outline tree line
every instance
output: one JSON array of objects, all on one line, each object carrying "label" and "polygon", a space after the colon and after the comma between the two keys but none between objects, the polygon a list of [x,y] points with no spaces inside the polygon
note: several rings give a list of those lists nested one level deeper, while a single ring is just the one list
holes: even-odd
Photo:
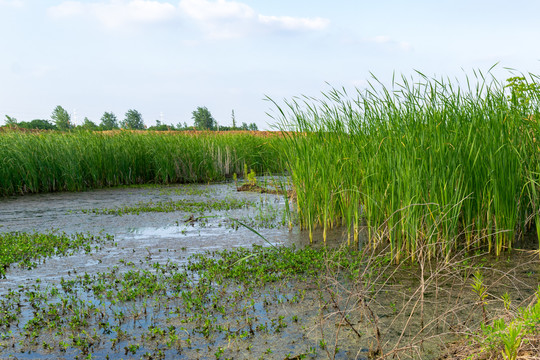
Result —
[{"label": "tree line", "polygon": [[141,113],[134,109],[131,109],[126,112],[123,120],[119,120],[113,112],[104,112],[98,124],[85,117],[81,125],[77,125],[73,124],[70,114],[61,106],[57,106],[53,111],[49,120],[37,119],[28,122],[20,121],[13,117],[5,114],[5,122],[6,126],[15,127],[26,129],[53,130],[67,131],[70,130],[82,130],[101,131],[122,129],[133,130],[143,130],[166,131],[175,130],[179,131],[192,130],[217,130],[221,131],[238,130],[248,130],[257,131],[258,129],[255,123],[248,124],[244,122],[239,126],[236,125],[234,110],[232,112],[232,126],[220,126],[206,107],[198,107],[192,114],[193,125],[189,126],[186,122],[176,124],[176,126],[172,125],[162,124],[158,119],[154,126],[147,127],[144,123]]}]

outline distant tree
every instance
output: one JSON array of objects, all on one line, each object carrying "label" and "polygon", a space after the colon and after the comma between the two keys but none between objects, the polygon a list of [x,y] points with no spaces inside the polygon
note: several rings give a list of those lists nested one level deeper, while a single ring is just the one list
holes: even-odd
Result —
[{"label": "distant tree", "polygon": [[119,126],[118,121],[116,115],[112,112],[104,112],[100,120],[101,121],[99,127],[104,130],[108,130],[119,129]]},{"label": "distant tree", "polygon": [[252,123],[248,125],[249,130],[254,131],[258,131],[258,128],[256,124],[254,123]]},{"label": "distant tree", "polygon": [[236,122],[234,110],[233,108],[232,113],[232,129],[235,130],[236,128]]},{"label": "distant tree", "polygon": [[5,123],[6,125],[11,126],[17,125],[17,119],[8,115],[5,115],[6,118]]},{"label": "distant tree", "polygon": [[53,111],[51,118],[54,122],[58,130],[62,130],[63,131],[68,130],[73,127],[72,126],[70,116],[68,112],[62,107],[61,106],[57,106]]},{"label": "distant tree", "polygon": [[18,127],[26,129],[30,129],[49,130],[57,130],[57,127],[49,121],[40,119],[34,119],[33,121],[27,122],[22,121],[18,123],[17,124]]},{"label": "distant tree", "polygon": [[142,116],[137,110],[131,109],[125,113],[125,119],[121,122],[121,127],[125,129],[136,130],[141,130],[145,129],[145,126],[143,121]]},{"label": "distant tree", "polygon": [[194,121],[194,126],[199,129],[208,130],[214,130],[217,124],[215,120],[212,116],[209,110],[205,107],[198,107],[197,110],[192,112],[192,118]]},{"label": "distant tree", "polygon": [[156,120],[156,125],[150,127],[149,126],[147,130],[156,131],[163,131],[174,130],[174,127],[172,127],[166,124],[162,124],[160,120]]},{"label": "distant tree", "polygon": [[[176,130],[182,131],[189,130],[190,128],[186,122],[180,122],[173,128]],[[192,127],[191,128],[192,130]]]},{"label": "distant tree", "polygon": [[89,130],[94,131],[99,130],[99,127],[95,123],[91,121],[86,117],[85,116],[83,123],[79,128],[86,130]]},{"label": "distant tree", "polygon": [[241,129],[244,130],[249,130],[248,124],[244,122],[242,122]]}]

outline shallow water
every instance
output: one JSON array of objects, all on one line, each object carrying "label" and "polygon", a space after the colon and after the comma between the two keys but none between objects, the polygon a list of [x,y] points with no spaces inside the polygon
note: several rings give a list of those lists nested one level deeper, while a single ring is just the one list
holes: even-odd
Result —
[{"label": "shallow water", "polygon": [[[105,273],[117,265],[121,271],[129,271],[131,263],[140,268],[148,268],[151,263],[185,263],[190,255],[211,251],[256,245],[305,247],[309,244],[307,233],[283,225],[282,216],[286,201],[283,196],[243,192],[237,192],[233,183],[203,185],[183,185],[106,189],[77,193],[42,194],[0,199],[0,232],[25,231],[106,234],[114,235],[114,243],[107,243],[89,254],[81,253],[66,257],[50,257],[33,270],[24,270],[14,266],[8,269],[5,279],[0,280],[0,293],[5,294],[9,289],[24,286],[30,287],[39,280],[43,284],[58,283],[61,278],[69,279],[76,275]],[[280,334],[257,337],[249,340],[237,340],[236,347],[257,350],[274,349],[266,358],[284,359],[283,354],[305,352],[307,347],[317,347],[323,333],[329,340],[339,331],[341,349],[336,358],[367,358],[367,349],[373,346],[375,339],[373,322],[365,322],[365,315],[358,315],[359,308],[351,305],[349,301],[362,297],[376,314],[386,347],[391,349],[395,344],[405,344],[419,333],[422,327],[418,322],[417,295],[419,274],[417,267],[401,266],[397,270],[388,265],[380,271],[388,273],[389,282],[372,293],[361,287],[355,293],[351,287],[339,290],[342,311],[351,313],[351,319],[364,336],[360,341],[353,332],[341,323],[338,312],[327,308],[325,318],[320,317],[320,292],[310,284],[296,284],[277,293],[278,298],[289,296],[297,290],[307,290],[305,300],[300,304],[282,304],[278,301],[268,309],[263,311],[260,299],[254,304],[254,315],[265,321],[278,314],[291,318],[291,314],[299,314],[303,321],[297,324],[289,320],[289,325]],[[425,290],[425,319],[434,318],[445,312],[449,313],[439,319],[442,331],[455,330],[459,327],[473,328],[479,323],[480,312],[470,286],[469,275],[446,268],[436,284]],[[481,264],[490,294],[490,312],[503,314],[499,299],[504,292],[509,292],[516,306],[528,305],[539,281],[539,268],[537,259],[528,252],[516,252]],[[142,212],[137,215],[107,215],[87,211],[94,209],[108,209],[135,205],[142,202],[159,202],[184,200],[207,201],[233,198],[251,201],[249,207],[224,211],[210,211],[203,214],[178,211],[168,213]],[[184,353],[183,358],[212,358],[217,345],[210,349],[202,338],[195,353]],[[342,229],[328,231],[327,246],[340,246],[347,241]],[[33,353],[17,354],[15,358],[51,358],[52,354],[35,349]],[[424,344],[428,350],[421,358],[435,358],[438,352],[436,344]],[[231,219],[238,219],[252,227],[263,237],[243,226],[233,226]],[[73,358],[79,355],[76,350],[70,350],[58,358]],[[322,245],[322,233],[314,231],[315,245]],[[112,353],[104,349],[94,352],[98,358]],[[252,353],[241,350],[237,358],[249,358]],[[309,357],[327,358],[326,352],[319,349],[318,354]],[[327,295],[332,291],[334,284],[329,278]],[[166,352],[166,358],[176,359],[178,354]],[[120,352],[114,358],[132,358]]]},{"label": "shallow water", "polygon": [[[8,269],[6,279],[0,279],[0,289],[32,282],[36,279],[56,281],[73,273],[94,273],[104,271],[124,260],[139,263],[149,258],[162,263],[169,261],[179,262],[179,252],[185,259],[191,254],[253,245],[276,246],[280,245],[302,247],[310,243],[307,234],[295,228],[291,230],[281,224],[285,202],[284,196],[246,192],[237,192],[234,182],[203,185],[193,184],[149,187],[151,186],[105,189],[76,193],[33,194],[0,199],[0,232],[45,232],[56,231],[70,234],[77,233],[106,234],[114,235],[115,244],[104,244],[101,250],[86,254],[82,253],[67,257],[46,258],[45,263],[34,269],[22,271],[15,266]],[[233,199],[252,201],[247,208],[193,214],[189,212],[141,212],[137,215],[110,215],[87,212],[93,209],[110,209],[150,202],[161,202],[185,200],[202,201]],[[340,229],[329,232],[327,240],[328,246],[342,244],[345,236]],[[261,236],[243,226],[232,226],[232,219],[237,219],[254,227]],[[200,219],[193,222],[185,222],[191,217]],[[262,178],[261,183],[271,180]]]}]

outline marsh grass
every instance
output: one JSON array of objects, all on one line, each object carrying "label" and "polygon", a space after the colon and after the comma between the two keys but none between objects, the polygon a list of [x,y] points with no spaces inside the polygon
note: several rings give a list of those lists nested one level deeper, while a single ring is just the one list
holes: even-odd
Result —
[{"label": "marsh grass", "polygon": [[280,139],[276,136],[260,137],[249,133],[219,134],[204,132],[193,134],[118,131],[114,132],[76,132],[70,133],[48,132],[28,133],[8,130],[0,133],[0,195],[61,191],[80,191],[85,189],[123,185],[150,183],[189,183],[222,180],[242,171],[245,165],[261,174],[279,172],[283,169],[278,150]]},{"label": "marsh grass", "polygon": [[284,132],[287,143],[286,161],[296,192],[300,225],[311,233],[316,226],[325,229],[343,225],[349,230],[349,241],[357,240],[360,227],[366,224],[372,244],[382,239],[389,243],[396,260],[412,255],[421,241],[428,239],[428,256],[441,252],[448,256],[459,246],[467,247],[474,243],[496,254],[512,247],[513,241],[534,224],[539,225],[540,165],[538,156],[540,129],[539,91],[535,74],[522,81],[533,85],[517,98],[527,97],[527,101],[518,101],[501,82],[480,72],[463,87],[449,80],[430,78],[420,73],[414,78],[393,79],[391,88],[384,87],[375,77],[368,89],[349,95],[345,89],[333,89],[323,94],[321,99],[305,97],[293,98],[282,105],[275,103],[277,110],[274,118]]}]

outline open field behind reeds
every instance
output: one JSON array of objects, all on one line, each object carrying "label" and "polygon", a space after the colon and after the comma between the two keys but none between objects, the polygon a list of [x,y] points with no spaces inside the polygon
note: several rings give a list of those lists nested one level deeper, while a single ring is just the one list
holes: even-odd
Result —
[{"label": "open field behind reeds", "polygon": [[533,74],[530,79],[516,78],[508,86],[477,72],[475,77],[462,86],[418,74],[418,79],[403,78],[389,89],[377,82],[367,90],[350,95],[344,90],[334,89],[324,94],[322,99],[299,97],[278,105],[276,119],[287,133],[287,162],[296,190],[301,226],[311,232],[316,227],[328,228],[343,224],[350,228],[350,238],[357,238],[360,227],[366,225],[372,243],[389,242],[395,255],[412,254],[421,244],[427,244],[430,254],[448,255],[456,246],[469,244],[476,240],[498,255],[504,248],[511,248],[514,240],[534,224],[540,227],[539,215],[540,197],[540,130],[539,87]]},{"label": "open field behind reeds", "polygon": [[50,132],[24,132],[8,130],[0,133],[0,195],[4,195],[59,191],[78,191],[91,188],[147,183],[183,183],[217,181],[244,171],[244,165],[260,174],[271,172],[280,172],[283,168],[277,147],[280,138],[266,133],[261,137],[249,132],[232,134],[203,132],[181,134],[173,132],[169,133],[116,131],[117,132],[74,132],[70,133]]}]

